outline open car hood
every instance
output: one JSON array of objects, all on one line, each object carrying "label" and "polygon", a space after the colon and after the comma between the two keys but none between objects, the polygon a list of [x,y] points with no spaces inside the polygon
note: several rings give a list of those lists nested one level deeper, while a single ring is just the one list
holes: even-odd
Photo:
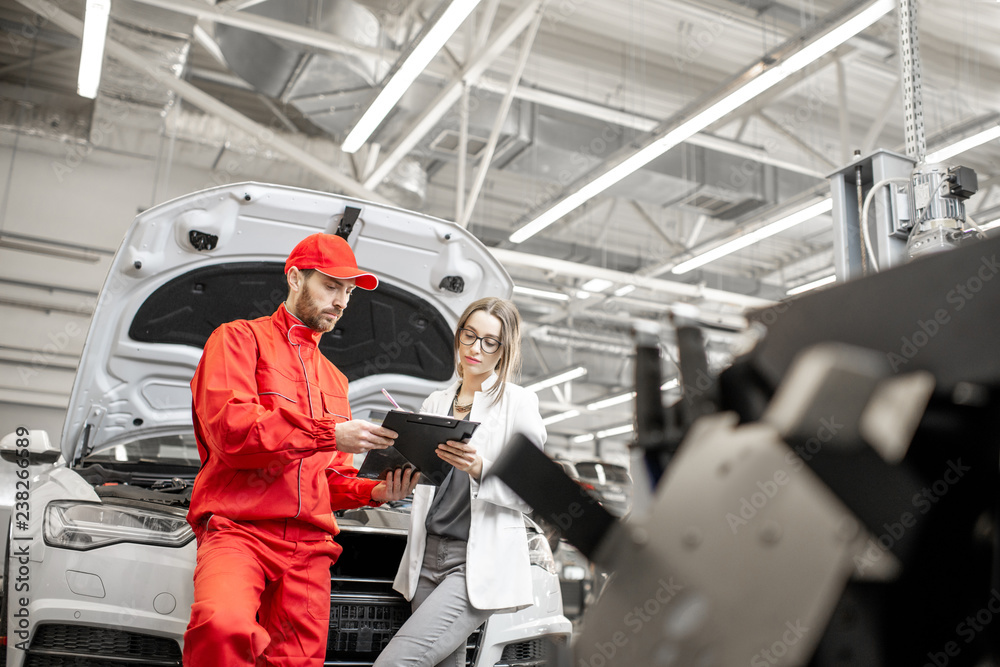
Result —
[{"label": "open car hood", "polygon": [[67,461],[73,462],[93,451],[152,433],[191,429],[190,381],[210,332],[227,320],[268,316],[285,300],[284,260],[296,243],[312,232],[340,233],[354,249],[360,268],[377,274],[381,283],[375,291],[356,290],[341,322],[320,343],[321,350],[349,377],[351,407],[355,418],[389,407],[379,390],[385,386],[405,408],[416,409],[427,394],[451,379],[453,373],[452,332],[462,311],[472,301],[487,296],[509,296],[513,285],[505,270],[473,235],[455,224],[400,209],[321,192],[261,183],[240,183],[196,192],[153,207],[134,218],[114,259],[97,304],[72,391],[60,447]]}]

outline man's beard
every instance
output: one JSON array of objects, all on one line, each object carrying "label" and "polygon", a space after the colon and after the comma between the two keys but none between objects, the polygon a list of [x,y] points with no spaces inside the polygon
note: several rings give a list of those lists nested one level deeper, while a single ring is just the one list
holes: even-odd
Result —
[{"label": "man's beard", "polygon": [[[318,305],[308,284],[307,283],[299,302],[298,315],[302,322],[311,329],[325,333],[333,329],[344,309],[334,306],[324,309]],[[328,316],[336,315],[332,318]]]}]

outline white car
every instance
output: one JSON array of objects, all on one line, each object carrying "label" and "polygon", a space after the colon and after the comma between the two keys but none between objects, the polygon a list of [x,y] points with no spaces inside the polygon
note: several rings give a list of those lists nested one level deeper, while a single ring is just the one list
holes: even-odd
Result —
[{"label": "white car", "polygon": [[[184,517],[200,461],[192,433],[190,380],[208,335],[221,323],[237,318],[269,315],[285,298],[283,263],[292,246],[309,234],[322,230],[347,237],[361,265],[383,281],[375,292],[356,291],[343,321],[321,341],[321,349],[350,378],[350,401],[356,419],[389,407],[379,390],[386,388],[404,408],[416,409],[425,396],[450,381],[453,371],[452,332],[465,305],[483,296],[510,294],[511,279],[481,243],[457,225],[394,208],[290,187],[245,182],[194,193],[146,210],[135,219],[115,257],[97,307],[74,384],[60,446],[63,458],[28,479],[8,539],[4,585],[6,662],[9,667],[79,665],[181,665],[183,635],[189,618],[196,544]],[[327,665],[369,665],[409,614],[409,605],[390,588],[406,539],[407,505],[346,511],[338,520],[344,552],[331,571],[333,585]],[[528,522],[536,603],[521,612],[495,615],[470,638],[469,665],[544,665],[547,642],[567,642],[572,627],[562,612],[559,583],[546,539]],[[4,439],[5,465],[17,477],[17,461],[45,452],[39,433]]]}]

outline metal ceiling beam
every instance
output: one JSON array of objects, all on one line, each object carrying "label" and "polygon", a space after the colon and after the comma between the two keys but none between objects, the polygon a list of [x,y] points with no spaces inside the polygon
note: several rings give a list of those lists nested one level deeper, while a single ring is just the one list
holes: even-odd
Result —
[{"label": "metal ceiling beam", "polygon": [[[382,203],[389,203],[385,198],[297,146],[282,138],[275,132],[261,125],[192,85],[159,68],[157,64],[117,42],[108,39],[105,52],[116,59],[183,97],[185,101],[249,134],[313,173],[330,182],[346,194]],[[47,0],[17,0],[20,4],[34,11],[73,35],[82,36],[83,22]]]},{"label": "metal ceiling beam", "polygon": [[642,206],[637,200],[630,200],[630,203],[634,210],[638,213],[640,218],[670,247],[677,250],[683,251],[687,248],[683,244],[672,238],[664,231],[659,226],[656,222]]},{"label": "metal ceiling beam", "polygon": [[862,142],[861,148],[862,154],[866,156],[872,152],[879,136],[884,128],[889,118],[889,112],[892,106],[897,100],[901,90],[901,76],[897,78],[895,85],[891,86],[888,93],[879,108],[876,114],[875,119]]},{"label": "metal ceiling beam", "polygon": [[685,299],[702,299],[716,303],[733,305],[744,309],[761,308],[773,305],[774,301],[698,285],[641,276],[631,273],[516,251],[497,248],[489,248],[492,255],[505,266],[522,266],[580,278],[603,278],[621,284],[633,284],[637,287]]},{"label": "metal ceiling beam", "polygon": [[529,27],[524,33],[517,62],[511,75],[509,84],[497,113],[484,153],[480,158],[475,180],[464,207],[462,215],[456,222],[463,227],[467,227],[493,158],[502,127],[507,116],[516,89],[523,73],[543,16],[543,12],[537,12],[533,21]]},{"label": "metal ceiling beam", "polygon": [[[386,59],[393,59],[398,53],[393,51],[369,49],[355,45],[325,33],[249,14],[239,14],[231,8],[221,9],[186,0],[176,3],[172,0],[136,0],[147,4],[195,16],[201,19],[232,25],[304,45],[317,47],[328,51],[348,53],[340,47],[351,47],[356,51]],[[657,120],[557,93],[527,86],[517,86],[514,92],[515,98],[646,132],[652,131],[658,124]],[[797,173],[823,178],[824,174],[799,164],[771,157],[764,149],[708,134],[699,134],[689,139],[687,143],[742,157]],[[485,77],[480,77],[471,84],[478,88],[503,95],[507,89],[504,83]],[[477,40],[481,43],[485,38],[482,28],[488,28],[495,13],[497,2],[493,2],[487,9]],[[448,81],[452,79],[453,73],[429,70],[428,73]],[[385,172],[386,174],[403,158],[402,154]],[[375,187],[369,179],[365,187]],[[465,75],[467,81],[472,77]]]},{"label": "metal ceiling beam", "polygon": [[217,7],[193,0],[135,0],[136,2],[195,17],[200,20],[223,24],[282,39],[334,53],[391,60],[395,60],[399,54],[391,50],[363,46],[321,31],[303,27],[266,17],[238,11],[228,7]]},{"label": "metal ceiling beam", "polygon": [[80,47],[71,47],[52,52],[41,56],[34,57],[30,57],[20,62],[16,63],[0,68],[0,76],[6,75],[12,72],[22,69],[46,63],[58,61],[71,56],[78,56],[80,52]]},{"label": "metal ceiling beam", "polygon": [[508,19],[491,41],[477,54],[471,58],[459,76],[451,79],[420,116],[403,132],[401,137],[382,162],[364,182],[365,187],[372,188],[379,184],[390,172],[452,107],[460,98],[463,82],[474,82],[506,49],[531,22],[536,12],[540,11],[545,0],[526,0]]},{"label": "metal ceiling beam", "polygon": [[848,106],[847,85],[847,74],[843,60],[838,60],[836,66],[838,97],[838,115],[839,135],[841,154],[841,164],[848,164],[851,158],[852,150],[850,143],[850,121],[851,113]]},{"label": "metal ceiling beam", "polygon": [[838,61],[851,62],[862,52],[852,47],[850,40],[819,59],[809,67],[798,72],[787,78],[756,98],[754,104],[748,105],[743,109],[736,110],[729,116],[723,118],[706,129],[707,132],[715,132],[736,122],[741,122],[749,115],[755,115],[757,110],[772,107],[776,102],[822,73],[831,65]]},{"label": "metal ceiling beam", "polygon": [[[651,132],[660,122],[652,118],[643,116],[546,90],[519,85],[514,96],[522,100],[644,132]],[[689,138],[685,143],[748,159],[787,170],[819,178],[826,178],[824,173],[800,164],[773,157],[763,148],[706,133],[700,133]],[[475,85],[491,92],[502,93],[503,87],[501,83],[484,76]]]},{"label": "metal ceiling beam", "polygon": [[759,110],[757,114],[763,121],[775,131],[784,136],[790,140],[808,154],[827,164],[832,168],[836,168],[837,165],[825,155],[812,147],[785,127],[765,114],[763,110]]}]

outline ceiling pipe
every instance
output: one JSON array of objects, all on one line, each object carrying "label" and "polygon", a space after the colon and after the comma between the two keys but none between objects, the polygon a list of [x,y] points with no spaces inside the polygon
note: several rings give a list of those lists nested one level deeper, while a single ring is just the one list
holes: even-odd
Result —
[{"label": "ceiling pipe", "polygon": [[363,46],[321,31],[303,27],[270,18],[228,8],[224,8],[190,0],[134,0],[140,3],[196,17],[200,20],[227,25],[335,53],[392,60],[398,58],[399,53],[393,50]]},{"label": "ceiling pipe", "polygon": [[[346,194],[380,203],[390,203],[384,197],[279,136],[274,131],[259,124],[192,85],[161,69],[154,63],[121,44],[108,40],[106,46],[107,53],[124,64],[147,76],[181,96],[189,103],[254,136],[261,144],[269,146],[313,173],[328,181]],[[49,20],[71,34],[81,37],[84,23],[46,0],[18,0],[19,3]]]},{"label": "ceiling pipe", "polygon": [[[141,3],[194,16],[201,20],[238,27],[330,52],[373,57],[383,60],[393,60],[400,55],[397,51],[360,46],[324,32],[234,10],[243,8],[214,7],[187,0],[135,0]],[[655,119],[531,86],[519,85],[514,89],[514,97],[519,100],[529,102],[646,132],[654,130],[660,122]],[[689,137],[686,143],[741,157],[796,173],[825,179],[826,174],[801,164],[772,156],[764,148],[705,133]],[[488,77],[481,76],[475,79],[466,78],[469,85],[482,90],[503,95],[508,88],[504,83]],[[436,68],[433,64],[425,73],[445,81],[452,79],[453,73]],[[233,77],[233,84],[245,88],[246,84]],[[367,187],[373,188],[377,183],[366,182]],[[396,163],[392,163],[385,171],[386,175]],[[495,13],[496,1],[490,8]],[[403,155],[392,157],[397,162]],[[489,23],[484,21],[483,27],[488,27]]]}]

